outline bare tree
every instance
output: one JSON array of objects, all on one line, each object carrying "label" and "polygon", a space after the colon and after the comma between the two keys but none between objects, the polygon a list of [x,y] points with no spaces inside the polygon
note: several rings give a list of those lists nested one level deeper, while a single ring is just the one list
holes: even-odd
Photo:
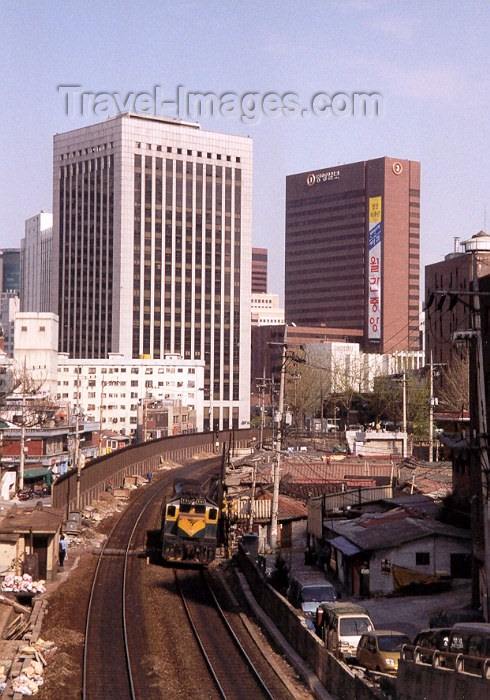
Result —
[{"label": "bare tree", "polygon": [[292,362],[288,369],[286,387],[286,403],[293,408],[296,425],[304,427],[305,419],[314,416],[322,417],[323,407],[331,395],[331,374],[328,368],[322,364],[323,356],[314,348],[309,348],[305,364]]},{"label": "bare tree", "polygon": [[366,368],[362,354],[347,352],[332,354],[331,358],[332,388],[332,392],[342,408],[346,418],[346,423],[350,424],[350,415],[355,397],[359,396],[366,390],[367,386],[368,378],[366,374]]},{"label": "bare tree", "polygon": [[466,349],[461,356],[457,355],[453,356],[450,365],[443,367],[440,376],[436,378],[436,394],[439,400],[439,407],[446,411],[461,414],[464,410],[469,408],[469,358]]},{"label": "bare tree", "polygon": [[45,381],[45,376],[36,376],[24,365],[20,367],[13,362],[3,365],[1,369],[5,369],[0,396],[0,416],[8,419],[17,424],[23,423],[25,427],[43,426],[51,419],[58,408],[57,404],[49,397],[38,394]]}]

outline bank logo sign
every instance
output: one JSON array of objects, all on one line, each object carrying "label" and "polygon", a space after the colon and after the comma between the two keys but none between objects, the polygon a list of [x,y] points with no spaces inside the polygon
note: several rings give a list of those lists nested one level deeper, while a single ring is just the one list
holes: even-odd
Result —
[{"label": "bank logo sign", "polygon": [[382,253],[382,196],[369,198],[369,229],[368,252],[368,340],[381,340],[381,275]]},{"label": "bank logo sign", "polygon": [[340,179],[340,171],[336,170],[332,170],[330,171],[325,171],[317,174],[311,173],[307,175],[306,182],[309,187],[318,184],[322,182],[326,182]]}]

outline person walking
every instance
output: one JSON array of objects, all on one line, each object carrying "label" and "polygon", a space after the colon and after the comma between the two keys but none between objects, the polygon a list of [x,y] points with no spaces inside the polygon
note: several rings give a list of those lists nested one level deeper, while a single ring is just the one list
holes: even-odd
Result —
[{"label": "person walking", "polygon": [[59,558],[60,566],[63,567],[67,552],[67,542],[64,535],[62,534],[60,538],[59,545]]}]

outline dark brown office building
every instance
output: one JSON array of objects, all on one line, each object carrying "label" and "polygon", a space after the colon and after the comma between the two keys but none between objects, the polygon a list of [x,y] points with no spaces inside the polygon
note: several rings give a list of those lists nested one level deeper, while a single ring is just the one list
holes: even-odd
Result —
[{"label": "dark brown office building", "polygon": [[267,293],[267,277],[268,251],[264,248],[252,248],[252,294],[259,293]]},{"label": "dark brown office building", "polygon": [[[467,352],[463,345],[454,343],[453,336],[454,332],[472,329],[472,317],[467,305],[472,301],[465,293],[472,286],[474,257],[476,256],[476,273],[479,278],[490,274],[490,236],[481,231],[460,244],[459,238],[455,239],[454,251],[445,256],[444,260],[425,266],[425,339],[426,357],[429,362],[432,353],[433,362],[450,365],[455,356],[461,357]],[[443,296],[442,291],[457,293]]]},{"label": "dark brown office building", "polygon": [[330,327],[362,330],[364,350],[382,353],[419,348],[420,164],[414,161],[381,158],[287,176],[286,188],[285,314],[288,321],[307,326],[325,325]]}]

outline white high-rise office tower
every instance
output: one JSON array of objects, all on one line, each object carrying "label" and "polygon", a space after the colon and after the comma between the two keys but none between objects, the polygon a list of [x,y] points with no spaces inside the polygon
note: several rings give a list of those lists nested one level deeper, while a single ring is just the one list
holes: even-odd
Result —
[{"label": "white high-rise office tower", "polygon": [[51,286],[51,262],[53,214],[41,211],[40,213],[26,220],[25,225],[25,236],[21,242],[20,266],[21,284],[20,298],[21,312],[48,312],[50,308]]},{"label": "white high-rise office tower", "polygon": [[60,351],[79,358],[103,358],[114,352],[133,358],[175,356],[206,361],[204,394],[208,415],[203,427],[239,427],[249,420],[252,170],[252,139],[201,130],[199,125],[134,114],[122,114],[95,125],[54,136],[53,266],[52,309],[60,315]]}]

